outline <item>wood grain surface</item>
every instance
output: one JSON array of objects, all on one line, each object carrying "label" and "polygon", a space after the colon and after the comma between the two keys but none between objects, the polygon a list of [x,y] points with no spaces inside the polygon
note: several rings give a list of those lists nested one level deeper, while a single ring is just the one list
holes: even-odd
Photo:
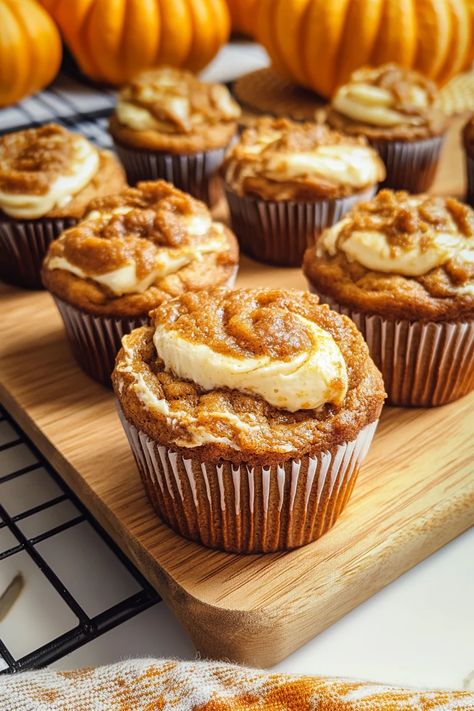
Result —
[{"label": "wood grain surface", "polygon": [[[115,410],[112,394],[89,379],[75,365],[66,345],[60,320],[50,295],[0,287],[2,322],[0,345],[0,399],[62,476],[167,601],[204,656],[225,658],[250,665],[270,667],[474,523],[474,394],[443,408],[428,410],[386,408],[372,448],[348,506],[335,527],[318,542],[286,554],[242,556],[214,552],[180,538],[159,521],[148,503]],[[273,269],[243,258],[238,285],[306,288],[300,270]],[[460,195],[464,191],[462,158],[459,150],[458,121],[449,136],[435,190]]]}]

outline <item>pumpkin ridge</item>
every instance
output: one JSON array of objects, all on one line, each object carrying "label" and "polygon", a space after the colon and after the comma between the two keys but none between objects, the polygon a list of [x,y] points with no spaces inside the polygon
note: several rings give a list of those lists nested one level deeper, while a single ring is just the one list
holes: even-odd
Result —
[{"label": "pumpkin ridge", "polygon": [[415,66],[427,76],[431,78],[439,73],[446,61],[449,48],[450,22],[449,12],[445,0],[419,0],[415,3],[418,42],[415,57]]},{"label": "pumpkin ridge", "polygon": [[12,104],[28,95],[35,93],[51,81],[58,71],[62,54],[62,48],[57,27],[44,7],[35,0],[0,0],[0,8],[2,16],[1,29],[2,40],[0,48],[0,106]]},{"label": "pumpkin ridge", "polygon": [[[305,61],[306,72],[309,78],[310,84],[316,91],[321,93],[325,96],[330,96],[335,86],[336,72],[336,58],[342,35],[347,10],[350,0],[333,0],[329,3],[324,0],[313,0],[310,6],[305,33],[305,40],[304,44],[306,48]],[[324,62],[324,46],[327,52],[331,51],[328,61]],[[319,11],[319,22],[316,20]]]},{"label": "pumpkin ridge", "polygon": [[[81,70],[93,79],[97,81],[99,77],[99,70],[98,66],[94,60],[94,53],[89,41],[89,25],[92,19],[94,4],[93,0],[91,0],[83,17],[82,23],[79,27],[79,31],[77,48],[74,52]],[[82,45],[88,48],[88,52],[84,53],[81,48]],[[71,47],[73,46],[71,42]]]},{"label": "pumpkin ridge", "polygon": [[[14,86],[12,88],[13,95],[17,95],[21,96],[25,93],[28,82],[28,78],[29,72],[28,72],[30,61],[29,56],[29,52],[17,52],[17,60],[19,60],[19,64],[22,68],[23,77],[20,83],[17,78]],[[19,36],[23,28],[23,26],[18,13],[18,5],[13,5],[7,0],[6,7],[12,18],[12,22],[16,25],[17,33]]]},{"label": "pumpkin ridge", "polygon": [[448,0],[448,5],[452,20],[452,39],[449,49],[447,53],[446,62],[440,71],[438,79],[440,83],[444,83],[449,77],[465,69],[469,58],[469,51],[472,40],[472,26],[469,20],[469,10],[464,0]]},{"label": "pumpkin ridge", "polygon": [[[342,40],[337,59],[336,80],[337,87],[346,81],[357,66],[369,64],[380,31],[384,0],[351,0],[346,16],[346,20],[342,36]],[[368,16],[368,6],[373,14]]]},{"label": "pumpkin ridge", "polygon": [[[186,64],[191,51],[192,41],[192,18],[188,3],[184,0],[156,0],[157,10],[160,17],[160,23],[161,33],[160,42],[158,46],[154,64],[162,64],[180,67]],[[170,20],[171,13],[174,13],[175,17]],[[175,38],[179,34],[179,43]],[[178,33],[175,30],[179,27]]]},{"label": "pumpkin ridge", "polygon": [[375,45],[372,60],[375,65],[380,65],[392,61],[404,67],[413,68],[416,50],[415,24],[416,20],[414,6],[417,0],[385,0],[381,21],[383,28]]}]

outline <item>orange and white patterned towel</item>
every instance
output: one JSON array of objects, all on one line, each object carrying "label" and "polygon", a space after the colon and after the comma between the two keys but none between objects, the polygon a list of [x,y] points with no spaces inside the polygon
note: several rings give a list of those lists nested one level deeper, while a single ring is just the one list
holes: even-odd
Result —
[{"label": "orange and white patterned towel", "polygon": [[203,662],[185,662],[146,659],[126,661],[106,667],[65,672],[42,670],[2,678],[0,682],[0,711],[294,711],[399,711],[403,710],[456,711],[474,711],[474,693],[436,690],[426,691],[405,689],[378,684],[337,678],[333,679],[307,676],[301,677],[262,672],[221,663]]}]

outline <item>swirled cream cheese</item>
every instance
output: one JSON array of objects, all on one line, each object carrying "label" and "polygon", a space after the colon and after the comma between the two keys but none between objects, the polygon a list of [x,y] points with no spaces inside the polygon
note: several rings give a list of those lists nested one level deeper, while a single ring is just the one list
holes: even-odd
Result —
[{"label": "swirled cream cheese", "polygon": [[0,191],[0,209],[6,214],[14,218],[33,219],[40,218],[55,209],[64,208],[73,198],[79,192],[88,185],[95,175],[99,167],[100,159],[98,151],[88,140],[80,136],[74,136],[73,149],[73,156],[67,174],[59,175],[50,186],[47,192],[42,194],[32,194]]},{"label": "swirled cream cheese", "polygon": [[80,268],[63,257],[50,257],[45,265],[49,269],[61,269],[74,274],[84,279],[89,279],[108,288],[117,296],[143,293],[155,282],[177,272],[194,261],[199,260],[206,254],[224,252],[228,249],[228,243],[217,225],[216,236],[202,243],[187,245],[177,248],[163,247],[158,250],[155,259],[153,269],[142,279],[138,279],[135,261],[131,261],[116,269],[109,272],[98,274],[85,272]]},{"label": "swirled cream cheese", "polygon": [[208,344],[189,341],[168,326],[160,324],[156,326],[153,340],[159,357],[164,361],[166,369],[171,371],[180,378],[192,380],[206,391],[224,387],[261,396],[272,406],[293,412],[306,409],[316,409],[327,403],[340,405],[346,396],[348,385],[347,369],[343,356],[332,335],[311,321],[298,316],[310,336],[312,345],[311,351],[299,353],[288,359],[277,359],[267,356],[244,357],[240,358],[216,352]]},{"label": "swirled cream cheese", "polygon": [[374,158],[373,150],[368,146],[348,145],[323,145],[310,152],[278,153],[272,154],[267,163],[266,170],[268,176],[276,180],[284,180],[302,178],[309,176],[314,176],[338,185],[346,185],[357,188],[376,183],[380,180],[380,166]]},{"label": "swirled cream cheese", "polygon": [[[211,432],[209,426],[209,419],[224,420],[237,432],[260,433],[260,426],[256,423],[245,419],[247,415],[238,416],[230,412],[220,411],[216,413],[206,412],[206,423],[201,423],[198,417],[184,410],[175,407],[171,408],[167,400],[157,397],[149,386],[143,374],[134,368],[134,354],[128,343],[130,337],[126,336],[121,340],[124,353],[124,363],[117,364],[116,368],[117,372],[130,374],[134,380],[134,390],[137,396],[146,408],[166,418],[171,422],[178,422],[186,425],[188,432],[187,437],[176,437],[174,443],[179,447],[192,448],[210,444],[219,444],[235,449],[239,448],[238,443],[223,435],[218,435]],[[292,447],[288,443],[275,448],[282,453],[291,451]]]},{"label": "swirled cream cheese", "polygon": [[166,68],[145,72],[122,90],[117,101],[116,114],[119,123],[135,131],[153,130],[171,132],[177,129],[186,132],[191,131],[194,125],[213,120],[226,121],[234,121],[240,114],[240,109],[225,86],[217,84],[210,85],[202,83],[188,72]]},{"label": "swirled cream cheese", "polygon": [[414,126],[422,124],[426,119],[427,110],[433,105],[435,86],[428,80],[416,72],[391,64],[373,68],[363,68],[353,73],[347,83],[338,88],[330,104],[338,113],[356,122],[383,128],[388,128],[401,125]]},{"label": "swirled cream cheese", "polygon": [[245,183],[253,178],[259,178],[281,184],[287,183],[311,185],[336,188],[348,188],[355,191],[375,185],[386,177],[384,165],[376,151],[361,139],[350,138],[321,124],[299,124],[287,120],[262,118],[251,128],[246,130],[240,139],[228,153],[225,162],[225,180],[236,192],[245,193]]},{"label": "swirled cream cheese", "polygon": [[432,230],[429,234],[423,235],[423,239],[413,239],[409,245],[400,245],[392,243],[384,231],[351,229],[348,234],[339,240],[340,235],[351,222],[350,217],[344,219],[332,228],[328,228],[320,237],[317,250],[319,257],[325,252],[334,257],[338,251],[342,251],[349,261],[357,262],[369,270],[409,277],[422,276],[453,259],[458,259],[462,262],[474,263],[474,241],[459,233]]}]

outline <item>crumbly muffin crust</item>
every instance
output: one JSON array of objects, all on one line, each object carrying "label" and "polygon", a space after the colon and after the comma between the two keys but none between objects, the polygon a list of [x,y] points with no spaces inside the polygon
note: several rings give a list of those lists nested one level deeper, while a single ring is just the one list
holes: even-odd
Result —
[{"label": "crumbly muffin crust", "polygon": [[[165,312],[155,311],[151,318],[177,318],[177,310],[183,314],[189,339],[202,338],[202,328],[206,330],[208,346],[243,355],[262,354],[279,356],[305,350],[305,333],[296,326],[292,315],[297,314],[313,322],[330,333],[336,342],[346,363],[349,385],[342,407],[327,404],[317,410],[302,410],[291,412],[271,406],[262,397],[227,388],[206,391],[194,382],[181,379],[166,371],[153,343],[154,328],[138,329],[124,339],[112,378],[115,391],[126,419],[159,443],[185,455],[189,452],[207,462],[217,462],[223,459],[236,463],[244,462],[251,466],[266,465],[332,449],[340,443],[353,440],[361,429],[378,418],[385,396],[381,375],[369,357],[367,347],[354,324],[348,319],[319,304],[317,297],[308,293],[266,289],[232,291],[218,289],[185,295],[164,306]],[[191,423],[211,436],[211,441],[194,447]],[[154,406],[157,402],[167,413]]]},{"label": "crumbly muffin crust", "polygon": [[[222,225],[213,222],[205,205],[163,181],[139,183],[136,188],[128,188],[116,195],[94,200],[89,204],[86,218],[66,232],[51,245],[44,263],[42,275],[45,286],[54,294],[68,303],[89,313],[111,316],[141,316],[164,301],[185,291],[227,284],[234,274],[238,263],[238,246],[233,233]],[[133,283],[128,292],[119,293],[99,279],[127,266],[133,265],[136,285],[150,280],[147,287],[134,290]],[[176,267],[166,268],[156,271],[157,267],[166,256],[179,260]],[[55,267],[55,260],[65,260],[67,268],[61,267]]]},{"label": "crumbly muffin crust", "polygon": [[[383,190],[371,201],[359,204],[339,223],[335,248],[328,252],[326,238],[330,232],[323,233],[315,248],[308,249],[305,255],[303,269],[309,281],[319,293],[329,296],[341,304],[366,313],[375,313],[389,319],[444,321],[462,320],[474,317],[474,210],[452,198],[429,196],[413,196],[406,193]],[[419,248],[419,259],[433,246],[433,239],[440,235],[444,241],[448,238],[461,239],[463,246],[451,254],[447,253],[444,261],[423,274],[407,275],[371,270],[345,253],[343,244],[355,234],[374,231],[385,235],[391,254],[401,255],[414,248]]]},{"label": "crumbly muffin crust", "polygon": [[200,82],[192,73],[179,69],[161,68],[143,72],[121,90],[116,109],[110,120],[110,132],[118,143],[137,149],[163,151],[177,154],[198,152],[227,146],[235,134],[237,126],[236,122],[240,115],[240,108],[231,97],[226,87],[220,84]]},{"label": "crumbly muffin crust", "polygon": [[[239,140],[228,152],[222,169],[227,187],[240,195],[255,196],[264,199],[306,201],[342,197],[363,191],[385,178],[385,168],[377,154],[362,137],[349,137],[331,130],[327,126],[314,123],[299,123],[288,120],[263,117],[252,126],[244,131]],[[352,160],[348,156],[351,151],[356,154]],[[334,171],[334,162],[339,162],[339,167]],[[327,150],[334,152],[329,156],[325,155]]]},{"label": "crumbly muffin crust", "polygon": [[[73,158],[73,143],[77,135],[56,124],[47,124],[40,127],[7,134],[0,138],[0,191],[14,194],[45,195],[59,176],[68,174]],[[87,185],[74,195],[70,201],[62,207],[57,207],[44,214],[42,218],[78,218],[83,215],[86,207],[92,198],[104,196],[121,190],[126,184],[125,174],[121,165],[110,151],[99,150],[99,165],[97,171]],[[8,216],[0,210],[1,219],[16,219]]]},{"label": "crumbly muffin crust", "polygon": [[[435,105],[438,94],[437,87],[433,82],[414,70],[409,70],[394,64],[388,64],[375,68],[364,67],[353,73],[346,84],[337,90],[328,109],[327,120],[331,127],[351,135],[365,135],[369,140],[400,141],[413,141],[438,136],[445,132],[447,125],[447,118]],[[384,125],[356,119],[337,108],[336,104],[342,103],[353,92],[366,85],[376,90],[388,92],[388,106],[384,103],[377,104],[377,96],[371,97],[372,105],[382,110],[389,109],[397,112],[400,116],[400,121],[394,125]]]}]

